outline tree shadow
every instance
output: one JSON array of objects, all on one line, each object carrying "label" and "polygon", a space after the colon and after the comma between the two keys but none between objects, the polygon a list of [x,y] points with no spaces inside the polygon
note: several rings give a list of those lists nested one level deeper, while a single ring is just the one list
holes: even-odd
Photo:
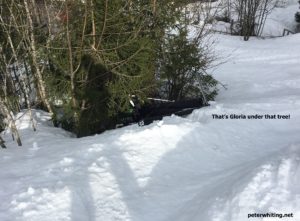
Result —
[{"label": "tree shadow", "polygon": [[[250,163],[237,164],[231,163],[232,159],[225,159],[220,151],[221,146],[216,148],[213,142],[204,142],[202,146],[199,140],[199,132],[194,132],[200,128],[196,128],[183,136],[172,150],[163,155],[156,164],[149,175],[149,180],[146,185],[140,185],[138,181],[138,177],[130,166],[129,163],[120,147],[123,141],[119,139],[114,141],[111,148],[103,148],[101,153],[106,159],[114,176],[122,194],[122,198],[127,207],[131,221],[167,221],[171,220],[182,221],[190,221],[202,219],[207,221],[211,219],[211,207],[220,200],[232,195],[237,191],[242,190],[252,177],[254,168],[252,160]],[[228,161],[227,167],[223,168],[218,162],[221,157],[223,161]],[[158,137],[148,136],[149,142]],[[127,145],[132,145],[129,143],[123,143],[122,150]],[[227,179],[229,175],[232,179]],[[259,166],[259,160],[256,165]],[[239,183],[242,185],[235,185]],[[195,147],[198,143],[199,146]]]},{"label": "tree shadow", "polygon": [[[93,195],[90,184],[89,176],[89,174],[85,167],[85,169],[79,172],[81,173],[76,175],[76,183],[69,183],[68,185],[70,189],[71,195],[71,221],[80,221],[84,220],[89,221],[96,221],[95,207],[94,202]],[[74,180],[74,175],[73,178]]]},{"label": "tree shadow", "polygon": [[[142,175],[137,172],[137,168],[132,168],[135,158],[128,159],[128,150],[132,150],[131,145],[136,148],[138,143],[142,143],[141,139],[135,142],[134,135],[128,138],[126,143],[121,137],[146,131],[142,141],[150,143],[158,138],[163,149],[168,144],[171,131],[166,130],[163,134],[161,128],[171,126],[165,123],[159,128],[153,124],[139,130],[131,127],[105,133],[100,136],[65,140],[63,144],[59,144],[59,140],[53,140],[52,145],[61,145],[60,149],[63,145],[79,147],[72,152],[68,147],[58,153],[60,158],[54,157],[59,165],[54,168],[53,179],[60,182],[70,190],[70,221],[77,221],[85,220],[90,221],[104,220],[109,221],[119,220],[142,221],[167,221],[171,220],[182,221],[190,221],[202,219],[208,221],[210,217],[210,207],[220,198],[224,198],[233,194],[233,188],[237,182],[244,183],[251,179],[251,174],[253,170],[253,164],[234,165],[230,163],[231,159],[225,159],[222,150],[221,142],[214,142],[218,137],[210,137],[204,141],[198,140],[206,135],[202,127],[194,127],[188,132],[182,132],[176,143],[172,144],[170,150],[153,163],[153,167],[147,176],[147,182],[141,184],[140,180]],[[126,213],[119,217],[109,213],[115,213],[119,209],[114,197],[116,190],[120,191],[121,197],[116,199],[122,201],[126,208]],[[111,184],[117,183],[115,187],[103,186],[105,179],[109,178],[106,174],[113,176],[113,181],[105,183]],[[230,167],[224,168],[218,164],[218,159],[227,160]],[[39,138],[33,146],[37,148],[38,144],[45,145]],[[37,184],[37,188],[46,187],[49,184]],[[109,191],[113,193],[108,198],[104,193]],[[105,161],[108,166],[98,165]],[[152,128],[156,133],[148,133]],[[142,167],[148,163],[141,163]],[[84,145],[82,149],[78,144]],[[57,152],[52,154],[57,157]],[[229,175],[233,179],[227,179]],[[57,139],[56,134],[52,137]],[[72,160],[76,161],[73,166]],[[36,151],[43,151],[42,148]],[[57,128],[53,129],[58,132]],[[165,132],[169,133],[168,137]],[[106,188],[111,190],[101,189]]]},{"label": "tree shadow", "polygon": [[113,175],[118,185],[118,187],[122,195],[122,199],[126,206],[129,214],[128,218],[132,221],[138,221],[143,220],[139,211],[143,210],[144,202],[144,198],[143,189],[139,185],[133,171],[124,156],[118,145],[113,145],[113,148],[104,148],[101,153],[104,158],[106,159],[109,164],[110,171]]}]

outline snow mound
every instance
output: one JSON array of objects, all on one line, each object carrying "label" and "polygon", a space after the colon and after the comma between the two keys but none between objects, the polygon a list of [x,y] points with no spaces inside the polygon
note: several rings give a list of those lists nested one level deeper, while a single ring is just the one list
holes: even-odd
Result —
[{"label": "snow mound", "polygon": [[[219,199],[219,202],[215,205],[211,212],[211,216],[213,221],[230,220],[247,220],[244,214],[267,214],[265,213],[274,214],[283,214],[290,214],[292,211],[294,217],[300,217],[300,190],[298,186],[300,179],[300,145],[296,145],[283,149],[280,154],[285,153],[284,156],[278,157],[272,155],[261,161],[259,166],[251,170],[246,175],[244,170],[239,171],[237,174],[237,181],[227,188],[232,189],[236,191],[230,193],[225,199]],[[269,217],[260,220],[277,220],[278,216],[271,219]],[[280,220],[292,220],[288,217],[287,218],[283,218]],[[245,179],[249,180],[245,183]],[[238,178],[243,177],[243,179]]]},{"label": "snow mound", "polygon": [[294,18],[295,13],[298,11],[299,5],[297,0],[289,0],[286,5],[286,6],[281,8],[279,7],[274,8],[269,17],[267,18],[263,33],[261,34],[264,36],[280,36],[283,34],[283,30],[286,29],[293,31],[297,30],[296,29],[297,24]]}]

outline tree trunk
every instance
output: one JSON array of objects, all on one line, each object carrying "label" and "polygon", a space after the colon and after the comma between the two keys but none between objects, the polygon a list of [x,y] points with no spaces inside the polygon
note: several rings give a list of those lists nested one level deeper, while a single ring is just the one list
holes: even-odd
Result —
[{"label": "tree trunk", "polygon": [[43,79],[42,72],[39,66],[38,59],[38,57],[36,47],[36,43],[34,33],[33,23],[29,9],[28,4],[26,0],[24,0],[24,4],[26,12],[27,20],[28,20],[29,36],[30,44],[31,54],[33,65],[33,66],[35,69],[35,75],[37,80],[37,84],[40,96],[43,103],[51,114],[53,114],[53,111],[47,96],[47,94],[44,80]]},{"label": "tree trunk", "polygon": [[5,142],[2,138],[0,134],[0,145],[2,148],[6,148],[5,143]]},{"label": "tree trunk", "polygon": [[0,101],[1,114],[2,112],[6,118],[8,122],[7,124],[11,131],[13,138],[17,142],[18,146],[22,146],[22,144],[20,136],[18,130],[16,126],[14,117],[12,113],[10,111],[6,105],[3,101]]}]

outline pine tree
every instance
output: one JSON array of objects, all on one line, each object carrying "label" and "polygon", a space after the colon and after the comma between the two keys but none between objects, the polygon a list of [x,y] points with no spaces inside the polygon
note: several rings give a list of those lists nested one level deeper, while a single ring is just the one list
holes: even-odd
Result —
[{"label": "pine tree", "polygon": [[164,89],[163,94],[166,94],[168,99],[173,100],[180,100],[191,97],[204,97],[204,100],[213,100],[217,93],[216,86],[217,82],[211,75],[207,74],[205,70],[207,69],[211,61],[207,50],[200,46],[199,42],[188,39],[188,33],[186,28],[180,27],[177,34],[169,34],[163,46],[163,54],[161,60],[161,70],[160,75]]},{"label": "pine tree", "polygon": [[[6,52],[0,55],[1,78],[0,83],[1,88],[0,97],[5,100],[2,109],[6,118],[10,118],[7,113],[15,113],[25,106],[31,111],[32,101],[35,106],[53,112],[53,118],[56,125],[60,125],[80,136],[97,133],[113,126],[117,117],[121,112],[128,111],[130,104],[130,96],[135,95],[143,100],[150,95],[160,92],[159,83],[163,79],[158,76],[171,77],[166,71],[168,66],[177,62],[179,58],[170,53],[168,59],[162,59],[164,54],[168,54],[171,47],[177,48],[175,54],[186,57],[186,65],[182,67],[175,66],[178,73],[189,74],[193,73],[193,78],[182,87],[182,92],[172,92],[172,97],[184,97],[191,96],[192,91],[199,94],[199,88],[192,84],[195,79],[196,68],[201,66],[195,61],[201,57],[202,50],[197,49],[198,45],[187,40],[187,32],[183,32],[178,36],[168,36],[169,30],[175,29],[181,17],[181,6],[185,4],[183,0],[147,1],[95,0],[77,1],[73,0],[31,1],[24,0],[13,2],[9,0],[2,0],[0,19],[0,34],[1,50]],[[12,75],[8,67],[21,67],[24,72],[20,78]],[[197,76],[201,78],[205,76],[202,70]],[[206,65],[201,64],[204,71]],[[9,84],[9,92],[5,86]]]},{"label": "pine tree", "polygon": [[[138,2],[134,4],[128,4],[124,1],[114,0],[109,1],[103,0],[90,0],[83,3],[70,1],[64,4],[63,21],[59,24],[62,31],[53,38],[48,51],[49,69],[48,81],[52,96],[63,100],[64,106],[64,116],[63,123],[79,136],[100,132],[109,127],[111,123],[118,113],[128,108],[130,94],[134,94],[140,97],[144,97],[154,88],[154,53],[153,49],[155,40],[150,37],[151,33],[150,21],[152,16],[150,12],[152,6],[148,3]],[[82,14],[83,18],[76,15]]]}]

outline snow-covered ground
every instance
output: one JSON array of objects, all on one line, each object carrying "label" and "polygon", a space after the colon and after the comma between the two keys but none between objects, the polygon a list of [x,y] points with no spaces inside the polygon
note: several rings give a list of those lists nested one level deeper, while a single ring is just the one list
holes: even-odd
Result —
[{"label": "snow-covered ground", "polygon": [[[228,61],[220,66],[214,71],[214,76],[227,86],[227,90],[221,88],[220,94],[210,106],[197,110],[187,118],[167,117],[162,121],[143,127],[135,125],[94,136],[79,139],[73,138],[66,132],[51,126],[47,114],[39,111],[34,112],[38,125],[38,132],[31,131],[28,115],[19,114],[18,124],[24,145],[20,149],[12,142],[8,132],[4,135],[8,148],[0,150],[0,221],[22,220],[27,221],[191,221],[217,221],[278,220],[300,221],[300,43],[300,34],[280,38],[263,40],[252,38],[246,43],[239,37],[218,35],[217,51]],[[212,114],[227,115],[275,114],[289,115],[291,119],[213,119]],[[248,218],[249,213],[293,213],[293,218]]]},{"label": "snow-covered ground", "polygon": [[[267,37],[282,36],[284,28],[295,32],[297,29],[297,23],[294,18],[295,13],[299,10],[299,7],[298,0],[279,0],[280,4],[278,2],[277,7],[270,7],[270,12],[267,17],[264,27],[264,28],[261,34],[262,37]],[[221,21],[218,22],[213,25],[213,30],[218,31],[230,33],[230,23],[226,23]],[[231,16],[235,21],[237,20],[237,16],[236,12],[233,11]],[[216,13],[220,16],[222,16],[223,11]],[[275,1],[272,2],[275,3]],[[270,6],[272,5],[271,3]]]},{"label": "snow-covered ground", "polygon": [[280,8],[278,7],[274,8],[271,14],[267,18],[264,30],[262,34],[264,36],[281,36],[283,33],[283,29],[286,29],[294,31],[296,30],[296,26],[297,24],[294,18],[295,13],[298,11],[299,7],[298,0],[285,0],[285,4],[282,5],[285,7]]}]

